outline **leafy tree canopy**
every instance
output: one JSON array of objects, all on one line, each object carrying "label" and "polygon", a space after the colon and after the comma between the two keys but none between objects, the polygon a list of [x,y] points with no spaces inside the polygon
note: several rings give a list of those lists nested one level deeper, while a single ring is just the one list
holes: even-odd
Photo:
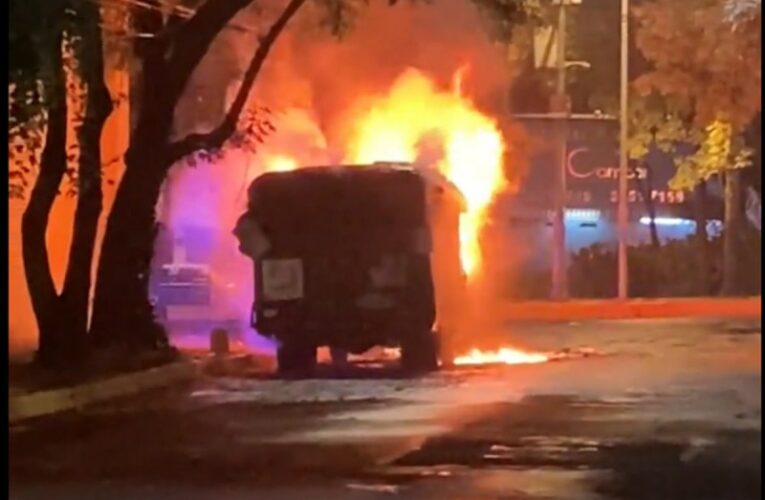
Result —
[{"label": "leafy tree canopy", "polygon": [[744,142],[743,131],[761,111],[760,8],[738,11],[735,16],[729,15],[732,3],[719,0],[691,0],[680,2],[669,0],[652,0],[633,10],[637,27],[636,40],[639,49],[652,66],[651,70],[639,77],[634,85],[637,94],[630,102],[631,134],[629,153],[632,158],[643,157],[652,145],[673,154],[678,172],[670,184],[673,189],[691,189],[699,183],[727,170],[751,166],[753,153]]}]

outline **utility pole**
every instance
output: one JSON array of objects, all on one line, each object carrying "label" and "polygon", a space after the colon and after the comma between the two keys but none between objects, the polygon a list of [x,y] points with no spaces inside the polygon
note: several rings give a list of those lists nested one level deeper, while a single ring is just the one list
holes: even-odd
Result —
[{"label": "utility pole", "polygon": [[618,299],[625,300],[628,296],[628,274],[627,251],[628,229],[628,161],[627,153],[628,119],[628,42],[629,0],[621,0],[621,22],[620,93],[620,142],[619,165],[618,200],[617,218],[618,222]]},{"label": "utility pole", "polygon": [[557,72],[556,89],[552,104],[551,112],[560,114],[557,129],[558,154],[557,159],[557,176],[553,222],[552,294],[553,300],[562,300],[567,298],[567,272],[565,234],[565,212],[567,188],[566,183],[567,125],[570,108],[566,91],[566,5],[569,0],[558,0],[559,5],[558,12],[556,68]]}]

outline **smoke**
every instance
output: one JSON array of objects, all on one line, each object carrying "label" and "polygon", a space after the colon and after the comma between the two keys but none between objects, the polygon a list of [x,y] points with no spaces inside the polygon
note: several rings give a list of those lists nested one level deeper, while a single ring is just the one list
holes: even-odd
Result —
[{"label": "smoke", "polygon": [[[339,162],[347,158],[353,117],[378,96],[385,93],[404,72],[413,69],[425,75],[444,91],[450,89],[455,71],[461,67],[468,68],[460,90],[484,113],[497,120],[502,130],[511,131],[506,103],[512,75],[506,47],[491,42],[485,23],[474,6],[465,0],[440,0],[434,4],[405,2],[392,6],[381,0],[372,0],[353,20],[352,29],[340,39],[319,26],[322,13],[315,4],[308,4],[274,46],[254,87],[253,100],[273,110],[272,122],[277,128],[255,155],[242,151],[227,151],[222,159],[192,168],[182,165],[176,166],[167,182],[162,218],[172,230],[179,233],[187,226],[203,226],[211,229],[209,263],[213,282],[211,316],[217,320],[235,321],[241,333],[249,332],[249,319],[254,287],[251,261],[238,253],[236,240],[231,234],[237,218],[246,208],[246,188],[253,179],[265,171]],[[254,36],[226,31],[213,48],[213,54],[225,53],[242,74],[254,50]],[[418,143],[416,163],[433,165],[445,157],[443,138],[429,133]],[[216,84],[231,71],[220,71],[215,62],[206,61],[194,77],[194,82],[204,82],[207,77]],[[224,100],[230,102],[238,87],[238,81],[228,81]],[[254,25],[254,11],[236,20],[245,25]],[[256,347],[269,347],[261,339],[251,336],[244,340]],[[176,128],[183,132],[200,129],[194,124],[184,123]],[[182,104],[200,101],[199,97],[186,95]],[[211,116],[222,116],[222,108],[216,105]],[[178,113],[177,119],[199,113]],[[512,141],[508,140],[509,155],[514,153]],[[216,121],[207,117],[204,129]],[[187,245],[194,246],[200,242],[188,241]],[[515,157],[514,170],[520,165]]]},{"label": "smoke", "polygon": [[[470,72],[465,90],[483,111],[497,117],[506,113],[505,104],[511,76],[505,48],[499,47],[490,41],[483,21],[474,6],[465,0],[443,0],[432,4],[403,2],[391,7],[387,2],[374,0],[355,18],[350,33],[339,39],[325,30],[316,29],[318,12],[311,10],[303,11],[293,26],[277,43],[257,84],[256,99],[276,108],[305,107],[311,109],[330,143],[341,144],[347,123],[344,119],[358,97],[383,93],[406,68],[416,68],[445,87],[449,85],[453,74],[461,65],[469,64]],[[249,50],[241,47],[243,63],[248,58]]]}]

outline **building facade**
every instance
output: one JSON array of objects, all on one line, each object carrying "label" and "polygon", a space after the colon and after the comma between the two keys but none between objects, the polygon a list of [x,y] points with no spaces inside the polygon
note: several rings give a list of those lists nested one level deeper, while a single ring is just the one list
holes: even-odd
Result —
[{"label": "building facade", "polygon": [[[555,123],[551,120],[538,120],[525,124],[530,137],[536,143],[528,167],[515,190],[497,200],[494,222],[495,232],[504,233],[504,252],[515,253],[515,262],[542,270],[551,268],[553,239],[552,218],[560,169],[565,167],[566,189],[565,222],[566,249],[569,254],[595,244],[611,247],[618,245],[617,210],[619,173],[618,158],[618,123],[609,120],[574,121],[569,127],[565,165],[560,165],[555,148]],[[651,242],[650,225],[653,218],[660,241],[682,239],[696,233],[695,202],[692,193],[670,189],[669,184],[676,170],[672,156],[654,149],[642,160],[629,162],[628,195],[629,216],[628,245],[639,245]],[[705,212],[710,221],[707,226],[711,234],[719,232],[722,213],[721,193],[713,183]]]}]

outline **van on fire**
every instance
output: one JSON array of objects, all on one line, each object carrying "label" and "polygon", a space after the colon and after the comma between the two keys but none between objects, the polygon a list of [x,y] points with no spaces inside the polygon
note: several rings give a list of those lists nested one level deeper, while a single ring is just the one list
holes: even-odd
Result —
[{"label": "van on fire", "polygon": [[348,353],[360,354],[375,346],[400,347],[402,367],[413,372],[438,369],[439,346],[448,343],[449,334],[458,328],[456,311],[462,305],[465,280],[459,261],[459,217],[465,202],[457,189],[438,172],[414,167],[409,164],[378,163],[374,164],[303,168],[292,171],[267,173],[255,179],[248,188],[248,210],[239,218],[234,233],[240,242],[239,250],[254,261],[254,298],[251,323],[259,334],[278,340],[278,370],[283,373],[309,373],[315,365],[318,346],[329,346],[335,361],[342,361]]}]

